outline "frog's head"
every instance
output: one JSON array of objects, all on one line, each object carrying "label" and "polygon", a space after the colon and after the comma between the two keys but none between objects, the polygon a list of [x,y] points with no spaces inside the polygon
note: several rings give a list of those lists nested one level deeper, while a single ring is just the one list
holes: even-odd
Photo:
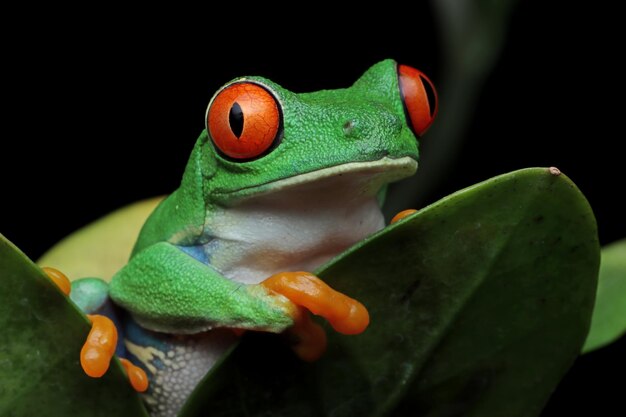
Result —
[{"label": "frog's head", "polygon": [[206,128],[196,145],[197,159],[205,181],[204,191],[207,201],[223,205],[231,205],[250,197],[268,194],[312,183],[332,184],[333,179],[355,174],[363,193],[376,194],[385,184],[412,175],[417,167],[419,136],[425,132],[433,121],[437,108],[435,91],[429,80],[418,70],[387,60],[374,65],[351,88],[295,94],[266,79],[259,77],[245,77],[236,79],[222,87],[209,102],[206,118]]}]

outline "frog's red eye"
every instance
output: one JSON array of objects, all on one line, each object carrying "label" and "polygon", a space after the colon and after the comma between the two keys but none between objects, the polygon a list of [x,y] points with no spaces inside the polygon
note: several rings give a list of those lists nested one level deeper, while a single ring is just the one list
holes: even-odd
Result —
[{"label": "frog's red eye", "polygon": [[282,117],[278,102],[270,92],[260,85],[250,82],[238,82],[228,86],[218,93],[210,105],[206,117],[207,129],[215,145],[225,156],[238,160],[247,160],[264,155],[273,145],[279,141],[282,134]]},{"label": "frog's red eye", "polygon": [[399,86],[408,120],[414,132],[418,137],[424,134],[433,122],[438,109],[437,94],[435,89],[429,78],[419,70],[405,65],[399,65],[398,70]]}]

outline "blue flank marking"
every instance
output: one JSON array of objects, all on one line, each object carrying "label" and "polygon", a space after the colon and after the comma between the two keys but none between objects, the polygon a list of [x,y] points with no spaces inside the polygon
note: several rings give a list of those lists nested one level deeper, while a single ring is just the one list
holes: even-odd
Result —
[{"label": "blue flank marking", "polygon": [[203,245],[186,246],[182,246],[176,245],[180,250],[189,255],[203,264],[208,265],[209,263],[209,258],[207,254]]},{"label": "blue flank marking", "polygon": [[[125,335],[126,339],[140,346],[150,346],[156,348],[157,350],[164,351],[169,350],[169,344],[163,340],[164,334],[161,334],[145,329],[140,326],[128,315],[125,319]],[[159,337],[159,335],[163,336]]]},{"label": "blue flank marking", "polygon": [[[136,345],[144,347],[152,347],[161,352],[166,352],[172,348],[166,341],[168,336],[147,330],[141,327],[134,321],[130,315],[126,315],[124,322],[125,323],[124,332],[125,339]],[[126,357],[136,365],[140,366],[148,373],[150,373],[137,358],[128,351]],[[152,362],[152,364],[158,369],[165,369],[165,364],[156,356]]]}]

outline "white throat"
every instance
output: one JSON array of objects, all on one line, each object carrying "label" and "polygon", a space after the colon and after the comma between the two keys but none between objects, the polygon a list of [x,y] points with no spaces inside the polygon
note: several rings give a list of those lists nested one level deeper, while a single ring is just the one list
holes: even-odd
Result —
[{"label": "white throat", "polygon": [[275,273],[285,271],[312,271],[351,246],[384,227],[384,221],[377,199],[377,193],[385,183],[405,177],[416,170],[416,162],[410,158],[394,159],[385,158],[369,163],[353,163],[327,169],[277,182],[270,192],[265,192],[239,202],[233,207],[227,208],[212,217],[207,227],[213,239],[204,246],[210,264],[228,278],[247,284],[258,283]]}]

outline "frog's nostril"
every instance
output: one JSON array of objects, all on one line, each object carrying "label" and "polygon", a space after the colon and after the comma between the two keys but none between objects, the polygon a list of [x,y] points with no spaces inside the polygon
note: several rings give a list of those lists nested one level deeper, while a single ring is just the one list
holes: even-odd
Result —
[{"label": "frog's nostril", "polygon": [[354,128],[355,123],[354,120],[347,120],[343,125],[343,130],[345,134],[349,134]]},{"label": "frog's nostril", "polygon": [[351,119],[352,120],[347,120],[343,125],[343,131],[346,136],[351,136],[354,132],[355,127],[356,123],[355,120]]}]

